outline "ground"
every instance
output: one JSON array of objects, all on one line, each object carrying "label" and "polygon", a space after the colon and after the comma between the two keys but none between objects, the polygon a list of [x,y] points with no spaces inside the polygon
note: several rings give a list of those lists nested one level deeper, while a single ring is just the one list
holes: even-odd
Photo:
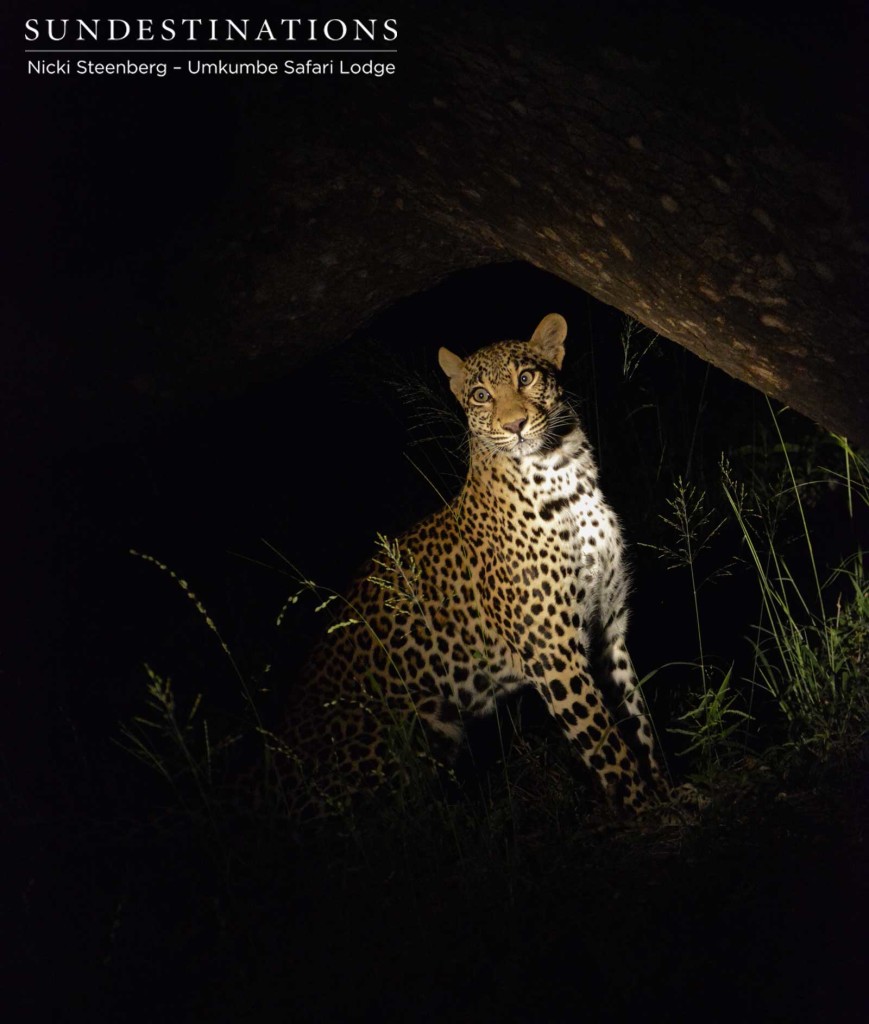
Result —
[{"label": "ground", "polygon": [[861,778],[802,779],[802,788],[777,792],[777,778],[719,802],[703,823],[684,827],[622,826],[592,818],[575,828],[499,829],[499,837],[466,834],[460,851],[441,834],[434,853],[412,845],[420,835],[410,826],[403,837],[328,836],[302,844],[236,819],[231,836],[214,834],[207,822],[169,816],[145,822],[77,819],[31,822],[24,831],[29,850],[14,870],[14,980],[24,982],[21,1009],[9,1019],[58,1019],[322,1021],[563,1021],[666,1013],[672,1019],[854,1021],[867,1006],[862,974],[869,889],[866,867],[866,771]]}]

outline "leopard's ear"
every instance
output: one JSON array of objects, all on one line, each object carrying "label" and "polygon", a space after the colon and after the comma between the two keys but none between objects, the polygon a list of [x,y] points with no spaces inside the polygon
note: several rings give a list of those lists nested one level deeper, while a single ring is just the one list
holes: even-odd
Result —
[{"label": "leopard's ear", "polygon": [[560,314],[553,313],[543,317],[527,345],[537,354],[560,369],[563,361],[565,351],[564,344],[567,333],[567,322]]},{"label": "leopard's ear", "polygon": [[463,384],[465,379],[465,363],[461,358],[442,346],[439,351],[438,356],[439,365],[449,379],[452,392],[461,402]]}]

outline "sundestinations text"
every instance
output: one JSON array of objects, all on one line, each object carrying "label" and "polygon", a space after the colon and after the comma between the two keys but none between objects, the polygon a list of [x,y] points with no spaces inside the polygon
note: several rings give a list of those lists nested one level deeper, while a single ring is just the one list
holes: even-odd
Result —
[{"label": "sundestinations text", "polygon": [[30,18],[25,21],[24,42],[147,43],[155,42],[286,43],[305,42],[330,43],[392,43],[398,40],[398,24],[395,18],[340,19],[294,18],[271,19],[187,18],[143,19],[93,18]]}]

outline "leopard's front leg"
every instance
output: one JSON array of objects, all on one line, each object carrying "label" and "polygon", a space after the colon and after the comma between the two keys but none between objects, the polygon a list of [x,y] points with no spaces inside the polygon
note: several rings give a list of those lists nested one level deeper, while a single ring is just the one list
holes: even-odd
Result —
[{"label": "leopard's front leg", "polygon": [[632,740],[633,751],[638,755],[643,772],[662,791],[668,788],[657,757],[652,726],[647,707],[627,648],[626,639],[628,620],[627,593],[627,578],[622,565],[622,550],[620,538],[613,536],[612,549],[604,560],[599,612],[602,629],[601,671],[608,677],[613,693],[612,699],[618,724]]},{"label": "leopard's front leg", "polygon": [[575,744],[584,763],[594,772],[609,799],[615,806],[637,811],[653,796],[653,788],[641,770],[637,756],[625,743],[591,676],[587,660],[574,640],[568,645],[559,647],[557,653],[539,659],[544,668],[543,676],[532,673],[536,687],[545,699],[550,712],[559,722],[570,741]]}]

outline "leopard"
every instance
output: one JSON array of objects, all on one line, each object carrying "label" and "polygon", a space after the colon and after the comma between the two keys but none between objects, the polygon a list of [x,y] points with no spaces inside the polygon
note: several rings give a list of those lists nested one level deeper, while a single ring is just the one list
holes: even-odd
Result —
[{"label": "leopard", "polygon": [[441,347],[437,360],[467,421],[468,463],[466,479],[457,497],[397,538],[366,565],[342,597],[336,619],[314,649],[289,700],[277,750],[282,754],[284,789],[292,812],[322,814],[397,781],[402,769],[394,738],[396,730],[413,736],[442,765],[455,760],[471,720],[491,714],[502,699],[522,689],[534,688],[607,801],[618,813],[635,814],[666,789],[647,708],[627,646],[629,580],[621,525],[600,490],[596,460],[579,416],[560,382],[567,332],[566,318],[555,312],[543,317],[528,341],[509,340],[488,344],[465,358]]}]

